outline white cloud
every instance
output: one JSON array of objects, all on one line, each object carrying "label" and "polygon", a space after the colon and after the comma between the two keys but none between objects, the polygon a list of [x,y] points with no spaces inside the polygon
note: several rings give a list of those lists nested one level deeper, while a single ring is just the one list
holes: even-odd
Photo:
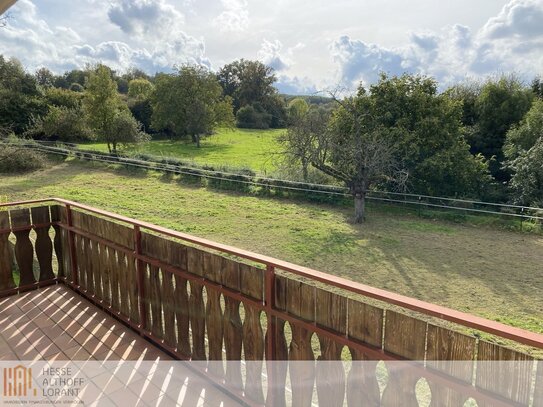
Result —
[{"label": "white cloud", "polygon": [[169,4],[164,0],[118,0],[108,9],[108,16],[111,22],[118,26],[122,31],[128,34],[137,34],[144,37],[160,37],[168,35],[179,30],[184,21],[184,17],[176,8]]},{"label": "white cloud", "polygon": [[[58,72],[75,68],[83,68],[87,63],[103,62],[115,69],[121,71],[133,66],[137,66],[151,73],[158,71],[170,71],[175,64],[190,63],[201,64],[209,67],[210,63],[205,54],[204,42],[181,31],[178,26],[170,27],[166,40],[160,40],[146,34],[153,24],[168,22],[179,21],[181,15],[163,1],[144,0],[133,3],[124,0],[112,6],[107,17],[138,41],[131,43],[124,41],[100,41],[96,43],[81,38],[79,34],[70,27],[58,26],[53,27],[39,18],[36,7],[31,0],[19,0],[12,12],[13,17],[0,32],[0,54],[12,55],[20,58],[26,67],[31,70],[44,66]],[[144,16],[146,10],[155,10]],[[122,18],[120,14],[123,9],[125,13]]]},{"label": "white cloud", "polygon": [[291,62],[287,57],[280,55],[283,47],[282,43],[278,39],[272,42],[265,39],[261,47],[257,54],[257,58],[265,64],[277,71],[283,71],[289,68]]},{"label": "white cloud", "polygon": [[249,24],[249,13],[247,0],[221,0],[224,9],[213,21],[215,26],[222,32],[242,32],[246,30]]},{"label": "white cloud", "polygon": [[381,47],[375,44],[368,44],[359,40],[354,40],[347,36],[342,36],[332,43],[330,47],[331,56],[334,62],[339,65],[339,76],[340,82],[344,85],[352,84],[359,81],[368,82],[373,82],[377,79],[380,72],[383,71],[395,75],[401,74],[405,69],[403,65],[406,61],[405,57],[398,51]]},{"label": "white cloud", "polygon": [[482,30],[482,35],[490,39],[500,39],[513,37],[529,38],[543,35],[543,2],[540,0],[512,0],[504,6],[498,16],[490,18]]}]

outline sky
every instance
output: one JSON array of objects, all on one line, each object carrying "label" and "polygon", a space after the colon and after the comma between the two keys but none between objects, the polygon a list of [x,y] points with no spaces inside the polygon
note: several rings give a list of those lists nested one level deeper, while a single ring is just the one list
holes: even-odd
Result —
[{"label": "sky", "polygon": [[375,82],[382,71],[391,74],[413,73],[434,76],[442,87],[467,80],[477,80],[503,73],[515,73],[527,82],[537,75],[543,74],[543,0],[189,0],[19,0],[10,10],[6,26],[0,29],[0,55],[18,58],[30,72],[44,66],[57,73],[84,66],[89,63],[102,62],[121,72],[135,66],[149,73],[171,72],[174,66],[186,63],[202,64],[215,71],[225,64],[240,58],[260,60],[275,69],[278,80],[277,86],[282,93],[307,94],[342,87],[353,90],[361,82],[367,85]]}]

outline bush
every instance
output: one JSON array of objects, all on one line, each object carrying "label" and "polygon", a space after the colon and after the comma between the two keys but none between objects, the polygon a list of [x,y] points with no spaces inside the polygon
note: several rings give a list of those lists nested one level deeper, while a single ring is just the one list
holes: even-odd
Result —
[{"label": "bush", "polygon": [[272,115],[264,111],[260,106],[255,104],[256,105],[248,105],[243,107],[239,109],[236,115],[237,122],[237,126],[240,128],[267,129],[270,127],[272,120]]},{"label": "bush", "polygon": [[44,167],[46,162],[44,155],[37,151],[22,147],[0,145],[0,173],[17,173],[33,171]]}]

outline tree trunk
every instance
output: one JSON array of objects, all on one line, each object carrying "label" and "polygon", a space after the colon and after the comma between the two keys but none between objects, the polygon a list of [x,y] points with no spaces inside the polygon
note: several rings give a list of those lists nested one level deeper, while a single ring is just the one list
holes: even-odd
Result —
[{"label": "tree trunk", "polygon": [[365,212],[365,193],[358,193],[354,195],[355,213],[354,223],[356,224],[360,224],[364,222]]},{"label": "tree trunk", "polygon": [[199,134],[195,136],[196,140],[196,144],[197,148],[200,148],[200,136]]},{"label": "tree trunk", "polygon": [[115,142],[113,142],[113,154],[116,155],[117,155],[117,143]]},{"label": "tree trunk", "polygon": [[112,151],[111,146],[109,142],[107,142],[107,145],[109,153],[111,154]]},{"label": "tree trunk", "polygon": [[303,181],[306,182],[307,182],[308,178],[308,163],[306,160],[302,160],[302,165],[303,177]]}]

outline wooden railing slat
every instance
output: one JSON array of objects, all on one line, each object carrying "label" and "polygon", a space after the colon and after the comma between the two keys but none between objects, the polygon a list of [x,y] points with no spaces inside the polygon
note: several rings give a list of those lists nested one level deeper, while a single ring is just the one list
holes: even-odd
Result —
[{"label": "wooden railing slat", "polygon": [[[19,285],[23,286],[35,283],[36,281],[33,270],[34,250],[33,246],[30,240],[30,230],[20,230],[13,233],[16,237],[15,254],[20,275],[20,280]],[[30,212],[29,208],[24,208],[10,211],[11,223],[14,229],[31,225]]]},{"label": "wooden railing slat", "polygon": [[[0,291],[15,288],[15,283],[13,277],[13,271],[12,267],[13,263],[13,259],[11,247],[11,243],[9,241],[9,232],[7,233],[0,233]],[[9,230],[10,228],[8,211],[0,211],[0,230]]]}]

